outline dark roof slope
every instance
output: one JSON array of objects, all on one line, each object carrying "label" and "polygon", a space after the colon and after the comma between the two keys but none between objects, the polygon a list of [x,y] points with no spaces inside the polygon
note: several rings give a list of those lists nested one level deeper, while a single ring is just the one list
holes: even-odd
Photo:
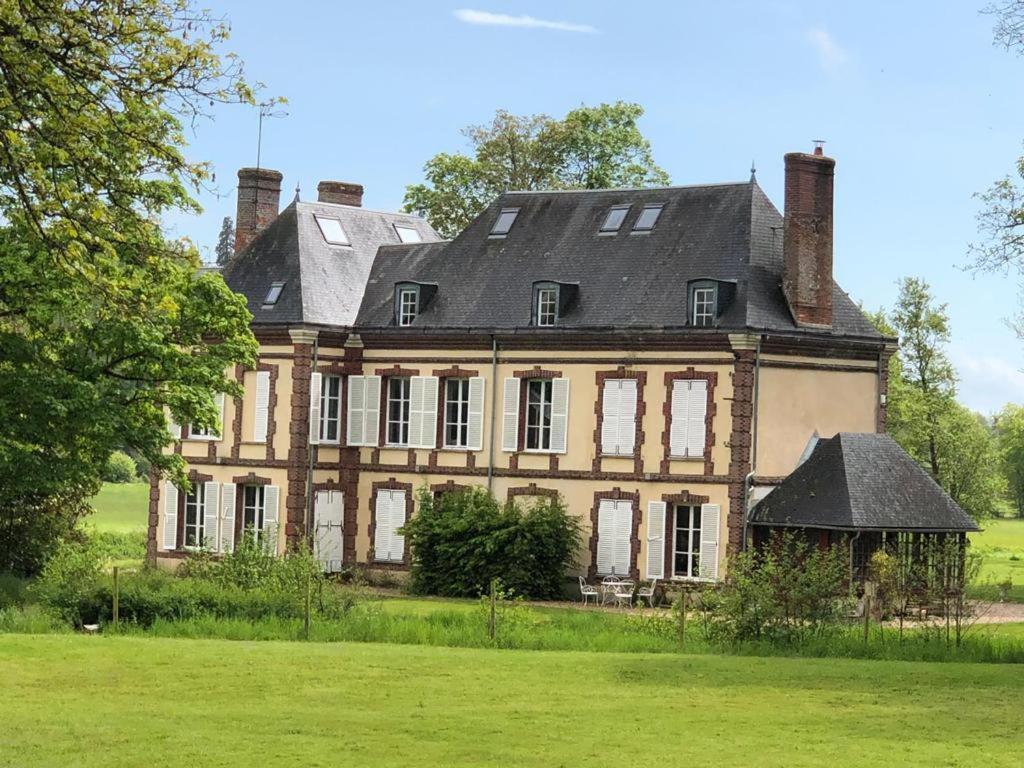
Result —
[{"label": "dark roof slope", "polygon": [[[357,322],[361,327],[378,328],[394,326],[393,295],[395,283],[410,281],[438,284],[436,295],[408,329],[526,328],[530,326],[533,283],[542,280],[579,285],[576,299],[559,320],[560,328],[683,328],[687,326],[687,283],[704,278],[736,284],[735,297],[719,319],[719,328],[802,332],[794,323],[782,293],[782,217],[755,182],[627,190],[512,192],[502,195],[453,240],[442,246],[383,248],[374,263]],[[847,295],[836,287],[832,335],[882,339]],[[659,203],[665,205],[654,229],[643,235],[630,231],[644,204]],[[630,210],[617,235],[598,234],[611,205],[630,204]],[[518,216],[506,238],[489,238],[491,228],[501,208],[519,208]]]},{"label": "dark roof slope", "polygon": [[[245,296],[256,325],[306,323],[345,326],[353,326],[375,254],[380,246],[400,243],[394,224],[416,229],[424,241],[436,241],[440,238],[423,219],[409,214],[387,213],[340,204],[296,201],[283,210],[275,220],[225,266],[223,274],[229,288]],[[315,219],[316,214],[339,219],[351,246],[333,245],[325,240]],[[273,282],[286,283],[275,306],[264,308],[263,302]]]},{"label": "dark roof slope", "polygon": [[887,434],[840,433],[832,438],[820,440],[808,459],[767,496],[755,505],[751,513],[751,524],[767,526],[810,527],[850,530],[976,531],[976,524],[911,457]]}]

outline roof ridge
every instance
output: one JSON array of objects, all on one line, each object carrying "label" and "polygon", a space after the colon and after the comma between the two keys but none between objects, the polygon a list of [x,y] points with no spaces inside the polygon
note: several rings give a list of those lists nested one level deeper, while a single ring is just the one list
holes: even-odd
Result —
[{"label": "roof ridge", "polygon": [[377,209],[373,209],[361,206],[354,206],[337,203],[321,201],[303,201],[294,201],[288,206],[297,205],[310,207],[315,206],[328,206],[334,208],[340,208],[353,211],[357,211],[387,216],[395,216],[402,217],[418,221],[426,221],[425,218],[413,213],[394,211],[388,211]]},{"label": "roof ridge", "polygon": [[649,192],[718,187],[733,186],[750,186],[757,183],[748,181],[738,181],[736,182],[719,182],[647,187],[616,187],[592,189],[588,188],[570,189],[517,190],[506,190],[502,195],[556,194],[590,194],[625,192]]}]

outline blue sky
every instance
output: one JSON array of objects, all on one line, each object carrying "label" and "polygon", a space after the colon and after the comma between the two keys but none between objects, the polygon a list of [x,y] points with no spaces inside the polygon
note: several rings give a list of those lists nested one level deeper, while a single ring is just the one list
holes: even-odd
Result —
[{"label": "blue sky", "polygon": [[[264,124],[263,164],[285,173],[283,204],[300,183],[304,199],[313,199],[320,178],[364,183],[368,208],[397,209],[406,184],[420,180],[423,162],[437,152],[464,150],[463,126],[488,121],[496,109],[561,116],[574,106],[619,100],[638,101],[647,111],[642,123],[658,162],[678,184],[744,180],[754,159],[759,182],[781,210],[783,153],[810,149],[812,139],[826,139],[826,152],[836,158],[835,275],[844,289],[869,308],[892,305],[900,276],[924,276],[949,309],[954,332],[951,354],[961,376],[960,400],[988,413],[1010,400],[1024,401],[1024,346],[1003,322],[1016,311],[1018,277],[970,274],[962,269],[975,234],[976,193],[1011,170],[1024,141],[1024,60],[991,45],[992,19],[977,12],[984,2],[831,3],[827,2],[540,2],[456,0],[452,2],[216,2],[233,24],[230,48],[243,57],[250,79],[265,82],[268,94],[287,97],[287,115]],[[171,230],[211,250],[223,215],[234,215],[235,171],[255,162],[257,121],[252,109],[219,109],[213,122],[200,123],[191,139],[191,156],[213,162],[219,194],[203,193],[203,215],[169,219]]]}]

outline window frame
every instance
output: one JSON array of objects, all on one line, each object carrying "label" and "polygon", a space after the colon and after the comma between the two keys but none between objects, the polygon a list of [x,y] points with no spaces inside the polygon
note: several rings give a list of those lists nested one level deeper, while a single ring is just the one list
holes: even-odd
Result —
[{"label": "window frame", "polygon": [[[629,213],[632,204],[618,204],[610,207],[598,231],[598,235],[610,236],[618,234]],[[618,222],[614,227],[610,227],[609,223],[613,216],[621,210],[622,214]]]},{"label": "window frame", "polygon": [[[450,377],[444,379],[444,397],[443,434],[442,445],[444,449],[457,450],[470,450],[469,441],[470,411],[470,377]],[[453,443],[449,439],[449,427],[455,428],[458,441]],[[457,419],[453,422],[449,417],[451,405],[455,406]],[[451,396],[451,385],[455,385],[460,389],[454,400]]]},{"label": "window frame", "polygon": [[265,309],[273,308],[278,302],[286,284],[286,281],[273,281],[262,303],[262,308]]},{"label": "window frame", "polygon": [[[673,510],[672,543],[672,580],[700,580],[700,559],[702,512],[702,506],[698,504],[675,504]],[[686,573],[677,573],[677,563],[680,556],[686,557]],[[681,550],[679,546],[679,535],[682,530],[686,532],[688,548]],[[685,528],[679,528],[679,516],[680,510],[688,510]]]},{"label": "window frame", "polygon": [[[399,285],[396,290],[395,308],[396,314],[396,322],[399,327],[408,327],[412,325],[419,314],[419,301],[420,293],[419,286],[413,285]],[[412,296],[412,309],[411,313],[407,312],[407,307],[406,298]]]},{"label": "window frame", "polygon": [[[319,444],[341,444],[342,377],[337,374],[322,374],[321,381],[320,404],[320,422],[318,430]],[[332,423],[335,429],[335,437],[326,436]],[[333,403],[336,407],[335,416],[331,418],[329,406]],[[335,394],[330,392],[331,384],[336,382],[337,386]]]},{"label": "window frame", "polygon": [[[652,232],[659,220],[665,206],[665,203],[649,203],[643,205],[640,213],[635,221],[631,230],[631,234],[640,234]],[[649,226],[641,226],[641,222],[648,211],[655,211],[653,218]]]},{"label": "window frame", "polygon": [[[424,242],[422,236],[418,229],[407,224],[393,223],[393,228],[399,240],[402,244],[416,244]],[[402,235],[402,231],[412,232],[416,239],[405,239]]]},{"label": "window frame", "polygon": [[[266,522],[266,485],[258,484],[246,484],[242,486],[240,523],[242,536],[248,531],[252,532],[254,542],[259,543],[263,542],[264,538]],[[253,525],[248,525],[247,518],[252,511]],[[250,504],[250,491],[252,491],[253,503]]]},{"label": "window frame", "polygon": [[[717,320],[718,287],[715,282],[706,280],[692,283],[689,292],[689,322],[692,327],[713,327]],[[710,300],[704,300],[698,301],[698,294],[710,294]],[[705,311],[698,316],[698,307],[703,307]]]},{"label": "window frame", "polygon": [[[351,241],[342,223],[340,218],[322,214],[314,213],[313,216],[324,241],[330,245],[345,246],[351,247]],[[341,233],[343,240],[334,240],[329,236],[324,228],[322,221],[331,221],[336,222]]]},{"label": "window frame", "polygon": [[[525,405],[523,445],[524,452],[533,453],[554,453],[552,446],[553,406],[553,379],[546,378],[542,379],[525,379]],[[531,434],[536,436],[536,445],[531,447]],[[537,417],[537,423],[531,423],[531,417],[535,412]],[[538,395],[535,401],[531,401],[536,387]]]},{"label": "window frame", "polygon": [[[181,548],[188,550],[197,550],[203,547],[205,508],[205,482],[195,481],[192,484],[192,493],[183,494],[183,504],[182,513],[183,519]],[[190,528],[194,528],[195,538],[195,543],[189,545],[188,541]],[[190,506],[195,515],[194,523],[189,523]]]},{"label": "window frame", "polygon": [[[409,440],[411,404],[411,377],[405,376],[391,376],[386,378],[384,436],[384,443],[385,447],[409,448]],[[392,418],[392,403],[397,404],[400,412],[398,420]],[[399,441],[392,441],[392,426],[398,429]],[[395,385],[400,389],[404,389],[404,393],[399,391],[397,398],[392,390]]]},{"label": "window frame", "polygon": [[[505,207],[500,210],[489,232],[488,238],[499,239],[507,237],[517,219],[520,209],[519,207]],[[505,216],[509,216],[508,223],[503,229],[498,229]]]},{"label": "window frame", "polygon": [[[552,327],[556,326],[560,317],[559,307],[560,303],[560,287],[554,283],[541,283],[534,286],[533,324],[537,327]],[[550,303],[550,322],[541,322],[546,315],[542,308],[546,303]],[[550,302],[545,301],[544,297],[550,293]]]}]

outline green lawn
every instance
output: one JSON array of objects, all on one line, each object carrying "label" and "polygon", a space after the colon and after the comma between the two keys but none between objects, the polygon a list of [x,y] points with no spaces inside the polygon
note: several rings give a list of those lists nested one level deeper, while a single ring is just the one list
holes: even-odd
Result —
[{"label": "green lawn", "polygon": [[1024,696],[1024,674],[1006,666],[700,656],[523,652],[387,645],[271,643],[66,636],[0,636],[0,722],[0,765],[21,767],[62,765],[229,766],[606,766],[610,765],[907,766],[1020,766],[1024,761],[1019,712],[1011,703]]},{"label": "green lawn", "polygon": [[123,533],[141,530],[145,531],[147,526],[149,495],[149,487],[147,483],[136,482],[123,484],[105,483],[99,493],[90,501],[96,512],[87,518],[86,523],[101,532],[106,531]]},{"label": "green lawn", "polygon": [[[1016,602],[1024,602],[1024,520],[1011,518],[986,520],[981,523],[983,531],[970,536],[972,545],[984,556],[980,580],[998,583],[1009,577],[1013,582],[1013,588],[1009,597]],[[994,596],[995,590],[987,588],[983,590],[985,596]]]}]

